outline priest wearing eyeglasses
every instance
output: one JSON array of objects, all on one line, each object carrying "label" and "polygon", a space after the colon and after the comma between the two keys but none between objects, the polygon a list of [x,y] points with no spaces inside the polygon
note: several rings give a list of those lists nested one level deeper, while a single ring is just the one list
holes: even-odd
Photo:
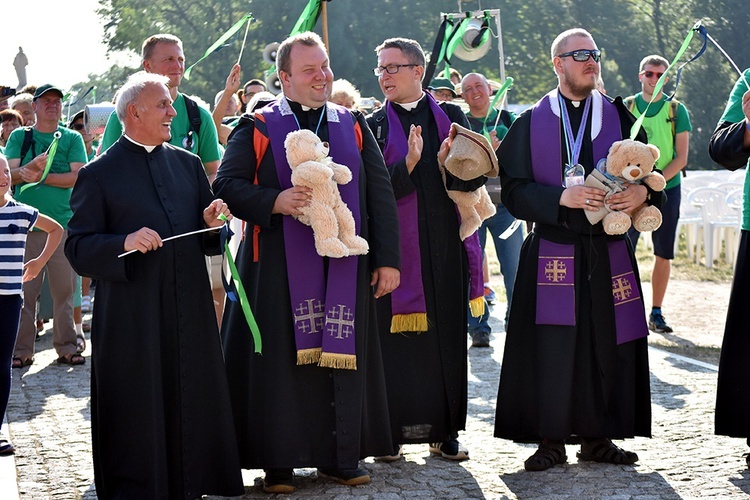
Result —
[{"label": "priest wearing eyeglasses", "polygon": [[[595,90],[600,71],[600,53],[591,35],[581,28],[562,32],[551,45],[551,57],[559,85],[514,122],[499,149],[502,201],[516,218],[534,222],[534,228],[523,244],[511,308],[497,402],[495,436],[520,442],[540,443],[536,452],[524,462],[526,470],[540,471],[566,462],[565,443],[581,443],[578,460],[630,465],[639,460],[636,454],[614,445],[611,440],[650,435],[650,398],[645,317],[638,271],[632,247],[624,237],[606,235],[600,222],[592,226],[584,212],[602,208],[605,192],[582,184],[585,178],[607,154],[613,142],[629,137],[634,119],[617,97],[614,101]],[[613,209],[631,211],[645,202],[660,204],[661,197],[644,186],[633,185],[607,199]],[[637,138],[644,142],[645,134],[641,131]]]},{"label": "priest wearing eyeglasses", "polygon": [[[459,107],[450,103],[438,103],[423,88],[425,56],[417,41],[392,37],[377,47],[378,65],[374,70],[386,101],[385,105],[368,117],[368,124],[382,150],[399,207],[399,219],[403,268],[400,287],[390,296],[378,300],[378,317],[385,369],[391,425],[394,440],[393,453],[379,458],[387,462],[400,459],[400,444],[430,443],[430,451],[450,460],[464,460],[469,457],[468,450],[458,442],[458,432],[465,428],[467,405],[467,340],[469,277],[467,252],[460,238],[456,207],[447,194],[438,164],[438,153],[453,121],[469,129],[467,118]],[[475,258],[478,262],[478,283],[483,304],[483,281],[481,275],[481,257],[477,237]]]}]

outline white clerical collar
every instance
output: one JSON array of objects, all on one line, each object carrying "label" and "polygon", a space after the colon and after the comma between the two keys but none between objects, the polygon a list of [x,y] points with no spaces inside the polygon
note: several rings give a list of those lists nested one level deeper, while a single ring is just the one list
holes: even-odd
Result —
[{"label": "white clerical collar", "polygon": [[410,111],[417,107],[417,106],[421,100],[426,96],[423,92],[422,94],[418,100],[412,102],[402,103],[395,103],[397,104],[401,107],[408,111]]},{"label": "white clerical collar", "polygon": [[[310,111],[311,110],[316,110],[316,111],[321,108],[313,108],[305,105],[301,103],[296,103],[300,105],[302,110],[306,112]],[[287,97],[288,98],[286,98],[289,103],[293,102],[297,102],[295,101],[293,101]]]},{"label": "white clerical collar", "polygon": [[126,134],[122,135],[134,144],[139,146],[145,149],[149,153],[153,151],[159,145],[145,145],[138,142],[134,140]]}]

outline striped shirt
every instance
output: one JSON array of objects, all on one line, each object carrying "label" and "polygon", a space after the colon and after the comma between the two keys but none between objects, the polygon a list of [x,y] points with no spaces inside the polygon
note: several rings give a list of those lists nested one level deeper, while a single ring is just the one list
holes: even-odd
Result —
[{"label": "striped shirt", "polygon": [[22,295],[23,287],[22,279],[23,273],[24,256],[27,234],[37,221],[38,211],[34,208],[10,199],[4,206],[0,207],[0,295]]}]

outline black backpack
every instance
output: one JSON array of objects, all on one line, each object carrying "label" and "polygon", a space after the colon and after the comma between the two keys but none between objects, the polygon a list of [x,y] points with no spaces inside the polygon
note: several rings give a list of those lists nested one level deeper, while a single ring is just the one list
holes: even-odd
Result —
[{"label": "black backpack", "polygon": [[198,134],[201,126],[201,118],[198,104],[192,99],[184,95],[183,96],[185,101],[189,123],[189,129],[183,145],[187,150],[191,151],[193,144],[193,134]]}]

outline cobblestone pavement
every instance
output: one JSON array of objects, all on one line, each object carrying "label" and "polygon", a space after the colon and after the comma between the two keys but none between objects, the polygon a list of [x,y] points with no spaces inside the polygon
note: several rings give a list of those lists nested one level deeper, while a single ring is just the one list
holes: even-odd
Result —
[{"label": "cobblestone pavement", "polygon": [[[373,476],[370,485],[350,488],[317,478],[314,469],[297,469],[297,498],[362,498],[393,499],[409,497],[440,498],[686,498],[706,497],[743,498],[750,495],[750,475],[742,456],[747,450],[744,440],[713,436],[713,409],[716,381],[716,368],[655,349],[650,350],[653,423],[653,438],[636,438],[619,444],[638,453],[641,461],[635,466],[617,466],[576,462],[575,446],[567,446],[568,463],[545,472],[525,473],[522,462],[533,452],[533,447],[492,438],[495,404],[504,335],[499,317],[504,304],[497,305],[493,314],[493,337],[490,349],[469,349],[469,416],[466,430],[459,438],[471,451],[471,460],[457,464],[430,455],[425,444],[405,446],[405,459],[391,464],[374,463],[370,458],[363,463]],[[49,330],[36,345],[37,352],[33,366],[13,371],[13,389],[7,415],[9,433],[17,449],[14,459],[18,493],[21,499],[96,499],[91,458],[89,390],[90,363],[77,367],[57,366]],[[12,473],[13,459],[5,457],[0,462],[0,498],[12,498],[16,491]],[[241,498],[267,498],[260,488],[261,470],[244,471],[246,494]]]}]

